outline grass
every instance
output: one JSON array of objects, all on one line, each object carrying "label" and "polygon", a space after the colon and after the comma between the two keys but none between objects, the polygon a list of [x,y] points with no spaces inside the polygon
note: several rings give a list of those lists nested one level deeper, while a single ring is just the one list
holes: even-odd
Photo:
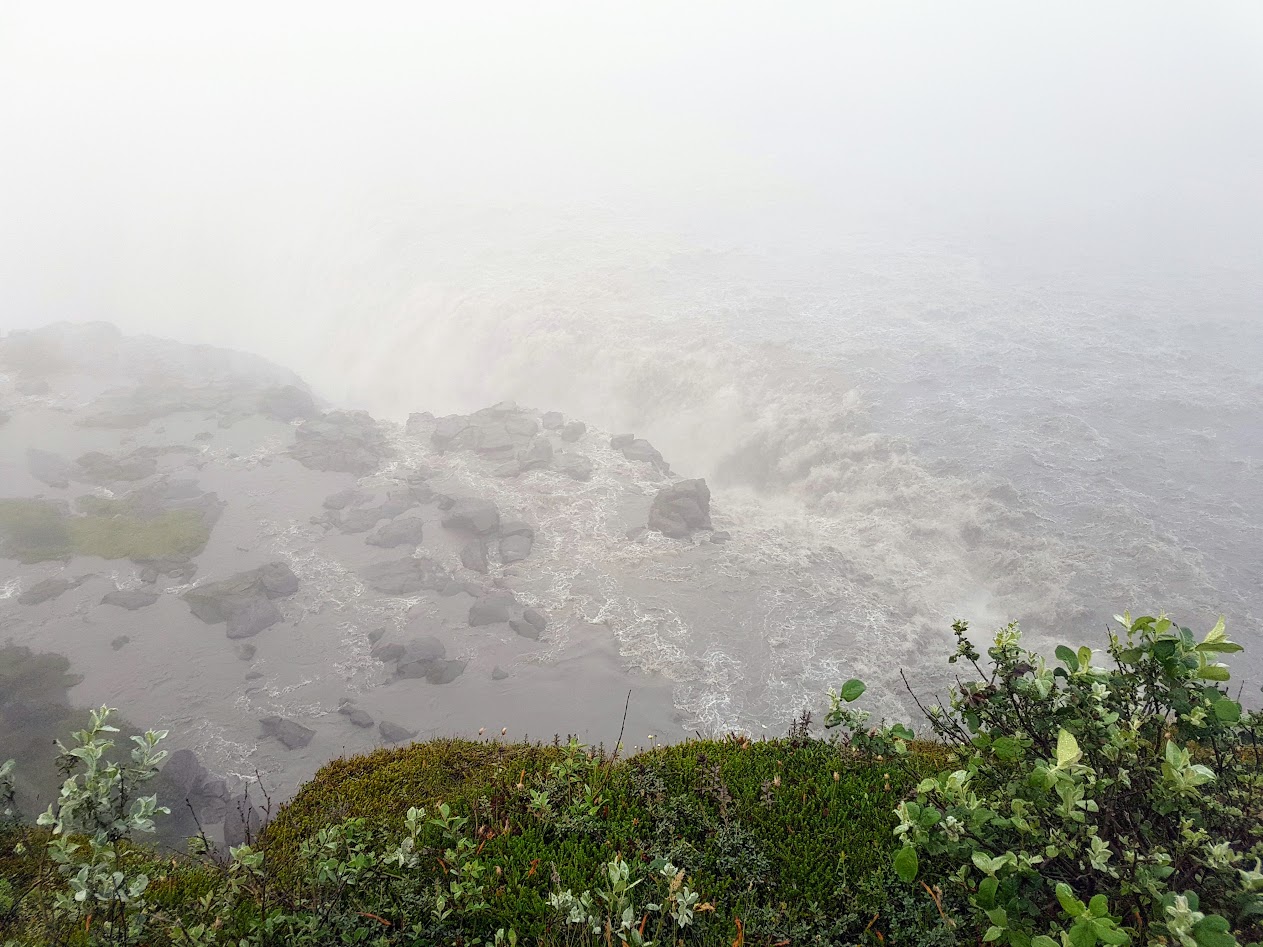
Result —
[{"label": "grass", "polygon": [[96,556],[107,559],[151,560],[195,555],[203,549],[211,531],[197,510],[176,509],[145,517],[115,509],[121,506],[117,501],[103,501],[98,505],[88,504],[88,515],[71,515],[53,503],[31,499],[0,499],[0,554],[27,564],[53,560],[64,560],[76,555]]}]

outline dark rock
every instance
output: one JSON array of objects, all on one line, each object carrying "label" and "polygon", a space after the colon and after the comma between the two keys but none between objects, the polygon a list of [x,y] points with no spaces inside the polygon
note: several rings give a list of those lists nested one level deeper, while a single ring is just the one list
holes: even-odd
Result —
[{"label": "dark rock", "polygon": [[61,578],[50,578],[36,583],[18,595],[17,599],[20,604],[27,605],[37,605],[58,597],[67,591],[77,587],[89,577],[82,576],[73,580]]},{"label": "dark rock", "polygon": [[482,593],[479,587],[471,583],[454,580],[446,584],[440,591],[440,595],[444,597],[451,597],[455,595],[464,593],[476,598]]},{"label": "dark rock", "polygon": [[625,458],[634,462],[641,462],[650,464],[663,473],[669,473],[669,467],[663,457],[646,439],[634,439],[620,448]]},{"label": "dark rock", "polygon": [[488,572],[488,564],[486,544],[482,539],[473,539],[463,547],[460,553],[461,562],[468,569],[484,574]]},{"label": "dark rock", "polygon": [[367,638],[370,643],[376,643],[383,637],[386,631],[386,627],[380,627],[368,633]]},{"label": "dark rock", "polygon": [[86,453],[78,458],[75,464],[74,478],[97,484],[105,484],[123,481],[138,481],[154,475],[157,470],[157,461],[154,456],[138,452],[119,458],[97,451]]},{"label": "dark rock", "polygon": [[260,720],[264,735],[270,736],[278,740],[289,750],[306,747],[314,736],[315,731],[296,722],[279,716],[270,716]]},{"label": "dark rock", "polygon": [[339,511],[349,506],[357,506],[361,505],[371,498],[371,494],[355,488],[349,488],[328,496],[323,502],[324,509]]},{"label": "dark rock", "polygon": [[453,442],[465,431],[470,427],[469,421],[464,417],[456,416],[438,419],[431,435],[431,440],[436,449],[445,450],[452,446]]},{"label": "dark rock", "polygon": [[287,597],[297,592],[299,587],[299,580],[287,563],[276,561],[262,566],[257,570],[262,587],[269,598]]},{"label": "dark rock", "polygon": [[587,431],[586,424],[581,421],[575,420],[566,423],[562,429],[560,435],[561,439],[570,442],[578,441]]},{"label": "dark rock", "polygon": [[364,411],[332,411],[319,418],[305,421],[295,431],[295,443],[289,452],[290,456],[311,469],[344,472],[363,477],[377,469],[390,452],[385,436],[374,419]]},{"label": "dark rock", "polygon": [[500,514],[495,504],[489,501],[471,498],[457,499],[441,520],[442,526],[446,528],[465,529],[483,535],[494,533],[499,526]]},{"label": "dark rock", "polygon": [[261,394],[259,400],[259,409],[262,414],[283,422],[316,417],[317,412],[312,396],[307,392],[293,385],[267,389]]},{"label": "dark rock", "polygon": [[495,665],[491,673],[491,678],[498,681],[506,679],[510,676],[508,672],[498,665]]},{"label": "dark rock", "polygon": [[487,597],[479,600],[471,605],[468,618],[468,625],[475,627],[510,621],[510,607],[505,599]]},{"label": "dark rock", "polygon": [[32,476],[48,486],[59,489],[68,488],[71,475],[71,466],[69,462],[55,453],[34,448],[27,448],[26,455],[28,469]]},{"label": "dark rock", "polygon": [[207,431],[203,431],[194,435],[193,440],[195,442],[208,442],[213,440],[214,434]]},{"label": "dark rock", "polygon": [[372,650],[372,656],[384,663],[389,663],[397,661],[404,655],[405,651],[404,645],[397,643],[390,643],[385,645],[380,645]]},{"label": "dark rock", "polygon": [[182,796],[187,796],[197,791],[210,775],[192,751],[187,749],[181,749],[171,752],[160,772],[164,780]]},{"label": "dark rock", "polygon": [[367,712],[359,708],[353,708],[347,715],[351,723],[356,726],[362,728],[368,728],[373,726],[375,722],[374,718]]},{"label": "dark rock", "polygon": [[518,462],[523,470],[547,467],[552,461],[554,454],[552,445],[546,438],[536,437],[531,442],[529,446],[518,454]]},{"label": "dark rock", "polygon": [[361,576],[364,582],[376,591],[394,595],[411,595],[426,590],[437,591],[445,586],[450,578],[444,569],[432,559],[421,557],[406,557],[401,559],[371,565],[362,571]]},{"label": "dark rock", "polygon": [[245,843],[249,839],[257,839],[265,821],[265,813],[261,808],[250,803],[248,796],[244,794],[229,802],[225,807],[224,824],[223,828],[225,845],[235,847]]},{"label": "dark rock", "polygon": [[416,545],[422,543],[423,531],[423,522],[421,518],[413,516],[403,516],[392,520],[380,526],[366,538],[365,543],[386,548],[392,548],[402,545]]},{"label": "dark rock", "polygon": [[279,622],[283,617],[279,610],[271,600],[265,597],[257,597],[249,600],[230,614],[226,622],[226,636],[234,640],[253,636]]},{"label": "dark rock", "polygon": [[547,629],[548,619],[543,613],[536,609],[529,607],[523,611],[523,619],[537,628],[542,632]]},{"label": "dark rock", "polygon": [[449,495],[436,493],[433,497],[432,501],[437,508],[441,511],[447,511],[453,508],[457,500]]},{"label": "dark rock", "polygon": [[379,507],[366,507],[348,510],[335,521],[338,528],[343,534],[352,534],[365,532],[373,528],[384,516]]},{"label": "dark rock", "polygon": [[247,661],[253,660],[257,652],[257,647],[251,643],[243,643],[237,647],[236,653],[239,659]]},{"label": "dark rock", "polygon": [[493,471],[493,476],[503,479],[510,479],[521,475],[526,469],[520,461],[510,461],[496,467]]},{"label": "dark rock", "polygon": [[501,523],[500,532],[500,536],[505,537],[520,535],[529,536],[533,541],[535,534],[534,527],[522,521],[505,521]]},{"label": "dark rock", "polygon": [[628,540],[640,542],[648,532],[648,528],[644,526],[634,527],[626,531],[625,535]]},{"label": "dark rock", "polygon": [[383,721],[379,723],[379,731],[383,739],[388,743],[393,744],[402,742],[406,740],[410,740],[417,735],[417,731],[413,730],[409,730],[399,725],[389,721]]},{"label": "dark rock", "polygon": [[247,572],[239,573],[224,580],[193,587],[181,596],[195,616],[209,624],[226,622],[228,637],[239,638],[252,636],[281,620],[281,614],[271,600],[289,596],[296,592],[299,586],[298,580],[286,562],[273,562]]},{"label": "dark rock", "polygon": [[509,623],[511,629],[518,635],[533,640],[538,640],[541,634],[541,630],[532,624],[522,619],[512,619]]},{"label": "dark rock", "polygon": [[499,550],[502,562],[507,564],[523,560],[529,556],[533,545],[533,537],[528,534],[517,534],[500,539]]},{"label": "dark rock", "polygon": [[126,635],[120,635],[111,640],[111,648],[116,651],[127,645],[130,641],[130,637]]},{"label": "dark rock", "polygon": [[250,670],[245,674],[244,679],[247,681],[251,681],[260,679],[264,677],[262,672],[255,670]]},{"label": "dark rock", "polygon": [[717,544],[722,544],[731,540],[731,536],[730,532],[723,530],[712,532],[710,539],[711,542]]},{"label": "dark rock", "polygon": [[130,610],[136,610],[151,605],[157,601],[159,597],[158,593],[137,589],[130,590],[117,590],[107,593],[101,600],[101,604],[110,604]]},{"label": "dark rock", "polygon": [[687,538],[693,529],[709,529],[711,525],[709,513],[710,493],[703,479],[681,481],[660,490],[653,500],[649,514],[648,527],[672,538]]},{"label": "dark rock", "polygon": [[156,584],[158,577],[158,572],[153,566],[147,566],[142,568],[139,574],[139,580],[145,584]]},{"label": "dark rock", "polygon": [[446,647],[440,640],[432,636],[424,636],[412,640],[402,649],[402,653],[397,659],[395,672],[397,677],[408,679],[427,678],[437,666],[444,662],[446,655]]},{"label": "dark rock", "polygon": [[559,472],[565,474],[578,481],[586,481],[590,480],[593,470],[592,462],[586,457],[582,455],[569,453],[560,453],[555,456],[554,465]]},{"label": "dark rock", "polygon": [[621,451],[630,445],[636,440],[634,434],[620,434],[612,437],[610,441],[610,445],[612,449]]},{"label": "dark rock", "polygon": [[549,430],[558,430],[562,429],[565,422],[562,413],[555,411],[549,411],[542,415],[541,422],[544,429]]}]

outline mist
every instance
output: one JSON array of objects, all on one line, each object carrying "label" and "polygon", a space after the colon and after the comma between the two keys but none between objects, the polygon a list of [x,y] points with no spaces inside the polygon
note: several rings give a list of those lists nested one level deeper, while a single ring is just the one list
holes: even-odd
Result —
[{"label": "mist", "polygon": [[[846,677],[863,676],[878,707],[902,715],[900,671],[934,684],[957,616],[988,627],[1017,618],[1037,642],[1094,635],[1116,611],[1167,609],[1199,629],[1224,614],[1257,677],[1263,560],[1263,9],[1254,4],[728,3],[672,4],[219,4],[210,12],[154,3],[4,7],[0,28],[0,499],[72,527],[104,514],[201,519],[176,552],[121,546],[22,548],[0,590],[0,641],[70,657],[75,705],[111,703],[138,721],[161,723],[232,789],[258,768],[285,793],[338,753],[513,721],[534,735],[569,731],[576,706],[601,740],[634,689],[631,726],[647,734],[776,730]],[[184,606],[209,583],[260,583],[263,568],[296,589],[242,612],[274,624],[207,634],[207,606]],[[660,492],[697,477],[709,483],[707,520],[671,537],[649,525]],[[495,506],[498,533],[448,515],[454,497]],[[273,717],[310,730],[309,744],[278,746]],[[347,705],[395,728],[348,730]]]}]

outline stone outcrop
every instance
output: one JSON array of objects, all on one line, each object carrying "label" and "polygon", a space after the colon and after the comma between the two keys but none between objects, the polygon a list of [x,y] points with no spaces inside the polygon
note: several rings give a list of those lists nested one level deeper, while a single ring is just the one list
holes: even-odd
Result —
[{"label": "stone outcrop", "polygon": [[289,719],[274,715],[259,720],[264,735],[274,738],[289,750],[306,747],[315,735],[315,731]]},{"label": "stone outcrop", "polygon": [[450,576],[440,564],[426,557],[406,557],[369,566],[361,572],[361,577],[367,585],[377,591],[391,595],[412,595],[426,590],[439,591],[449,582]]},{"label": "stone outcrop", "polygon": [[146,607],[155,603],[159,597],[158,593],[140,589],[130,589],[128,590],[117,590],[107,593],[101,600],[101,604],[109,604],[129,610],[135,610]]},{"label": "stone outcrop", "polygon": [[672,538],[688,538],[694,529],[711,529],[711,522],[709,513],[710,493],[704,479],[683,480],[660,490],[652,501],[647,527]]},{"label": "stone outcrop", "polygon": [[496,532],[500,524],[500,514],[495,504],[490,501],[470,498],[458,498],[442,517],[441,523],[443,527],[451,529],[462,529],[482,535],[489,535]]},{"label": "stone outcrop", "polygon": [[253,636],[280,621],[282,616],[274,603],[275,599],[291,596],[299,589],[298,579],[286,563],[273,562],[252,570],[234,575],[226,579],[201,585],[188,590],[181,596],[195,616],[207,624],[226,623],[228,637],[233,639]]},{"label": "stone outcrop", "polygon": [[364,476],[378,469],[383,459],[390,453],[385,436],[374,419],[364,411],[331,411],[321,417],[304,421],[295,431],[295,443],[289,452],[290,456],[305,466],[315,470],[344,472]]}]

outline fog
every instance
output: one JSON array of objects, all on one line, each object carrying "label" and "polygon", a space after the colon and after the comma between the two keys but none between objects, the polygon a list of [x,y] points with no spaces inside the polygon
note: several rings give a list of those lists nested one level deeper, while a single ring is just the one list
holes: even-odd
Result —
[{"label": "fog", "polygon": [[[134,592],[149,559],[84,556],[24,564],[0,590],[0,639],[74,655],[78,704],[112,701],[140,720],[160,719],[217,774],[264,771],[288,789],[330,755],[373,745],[335,713],[347,696],[427,736],[470,728],[475,707],[564,733],[574,706],[601,727],[625,685],[645,693],[632,726],[660,733],[776,729],[845,676],[861,675],[894,713],[900,666],[930,681],[955,616],[990,625],[1016,618],[1037,638],[1088,640],[1116,610],[1165,608],[1199,628],[1225,613],[1257,675],[1263,584],[1263,7],[1167,3],[426,4],[8,5],[0,10],[0,330],[28,330],[58,322],[115,324],[11,342],[1,380],[0,493],[67,504],[132,496],[81,457],[186,451],[154,469],[215,515],[196,583],[275,560],[293,567],[300,589],[247,659],[204,631],[180,601],[192,572],[159,578],[157,603],[118,619],[94,583]],[[536,530],[529,560],[482,562],[485,581],[552,617],[542,641],[466,628],[467,597],[377,595],[355,577],[381,564],[330,500],[355,487],[387,504],[420,484],[489,500]],[[292,417],[251,417],[258,386],[291,382],[308,382],[322,407],[364,409],[386,422],[370,472],[296,462]],[[591,476],[579,486],[549,468],[512,477],[466,452],[435,449],[429,413],[469,413],[509,398],[523,407],[485,423],[534,430]],[[609,437],[629,431],[649,439],[677,476],[707,478],[721,541],[641,535],[663,470],[624,458]],[[369,632],[410,635],[421,625],[442,637],[461,678],[419,692],[393,686]],[[252,731],[266,714],[308,721],[318,732],[310,750],[285,754]],[[465,552],[431,510],[421,552],[468,580]],[[78,367],[45,388],[22,375],[51,345]],[[588,423],[577,443],[542,425],[548,410]],[[19,604],[37,581],[76,583],[54,601]],[[228,385],[228,401],[206,402],[208,384]],[[223,346],[273,363],[183,346]],[[108,386],[142,383],[122,401]],[[106,647],[121,628],[133,643]]]}]

